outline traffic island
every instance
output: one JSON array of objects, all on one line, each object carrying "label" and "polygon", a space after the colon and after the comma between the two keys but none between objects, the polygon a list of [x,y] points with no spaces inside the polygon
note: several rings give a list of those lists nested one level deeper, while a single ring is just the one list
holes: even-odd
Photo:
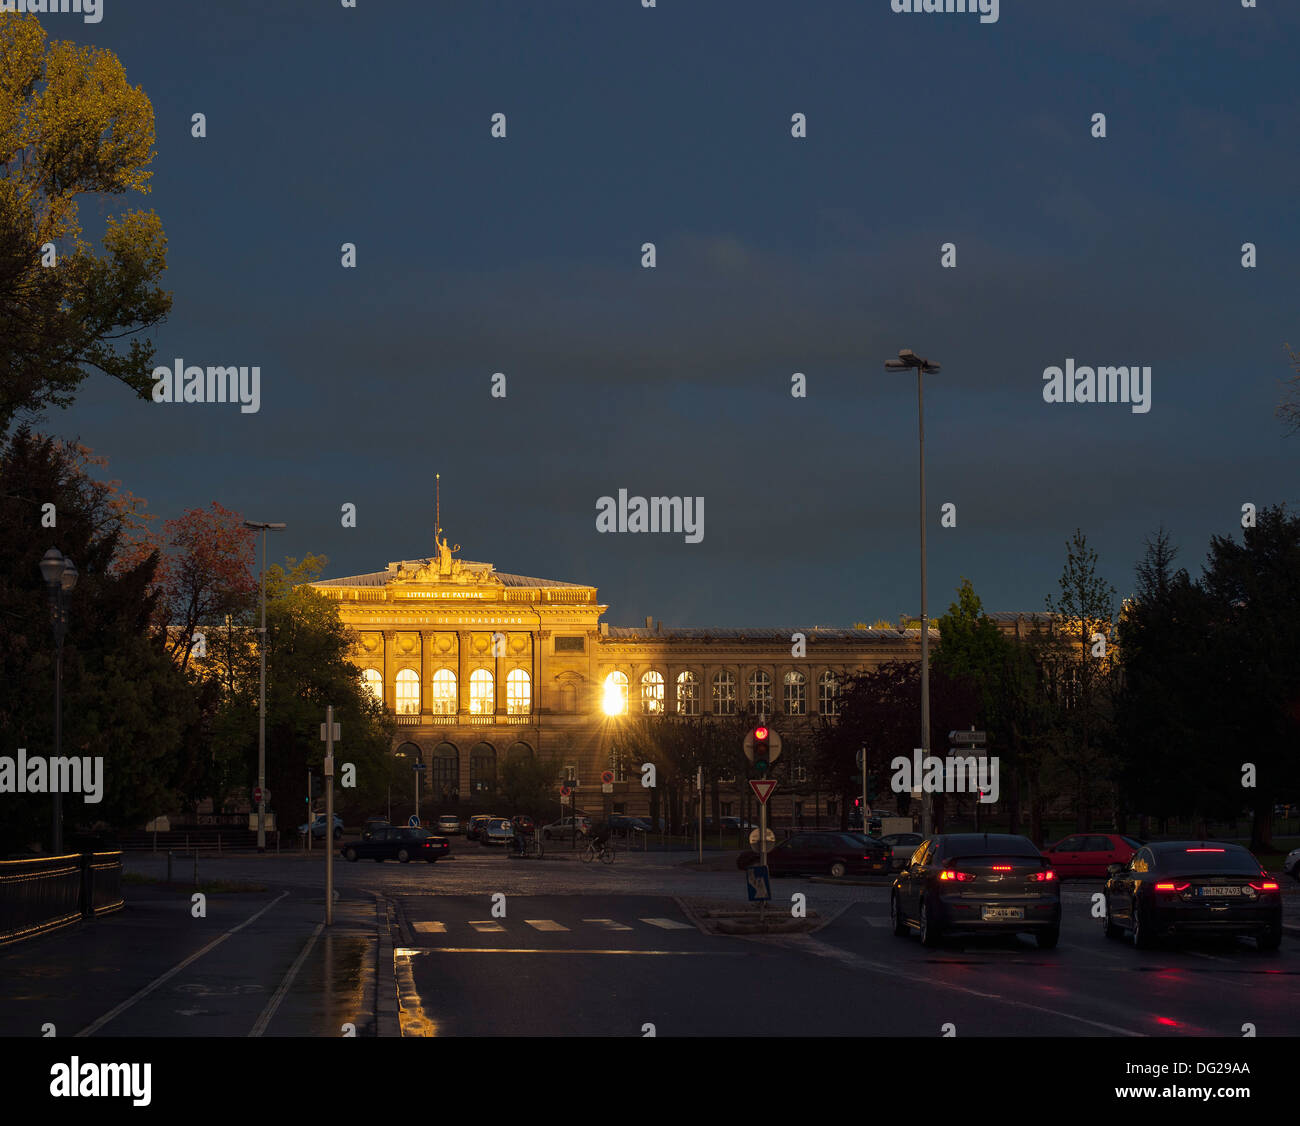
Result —
[{"label": "traffic island", "polygon": [[761,913],[757,903],[740,903],[722,900],[705,900],[675,897],[684,914],[704,933],[724,935],[747,935],[808,933],[820,929],[829,920],[816,911],[808,911],[806,916],[794,917],[778,907],[769,906]]}]

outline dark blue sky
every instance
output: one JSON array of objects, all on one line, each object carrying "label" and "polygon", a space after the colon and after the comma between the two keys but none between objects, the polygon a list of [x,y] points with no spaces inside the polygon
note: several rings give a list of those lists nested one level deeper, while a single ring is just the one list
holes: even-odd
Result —
[{"label": "dark blue sky", "polygon": [[[154,102],[158,139],[151,205],[167,228],[173,314],[157,335],[159,363],[260,365],[262,408],[154,405],[95,375],[73,410],[50,414],[44,428],[83,439],[162,517],[216,500],[254,519],[287,521],[279,549],[328,555],[327,578],[431,553],[434,472],[443,473],[443,525],[464,556],[513,572],[597,584],[615,625],[653,615],[674,626],[847,625],[918,608],[915,383],[881,367],[903,346],[943,362],[926,396],[931,614],[941,613],[965,574],[991,609],[1040,609],[1062,570],[1067,536],[1082,526],[1122,596],[1145,537],[1163,522],[1197,574],[1211,533],[1236,530],[1241,504],[1295,500],[1300,446],[1272,416],[1289,370],[1282,342],[1300,347],[1295,275],[1300,249],[1300,112],[1295,61],[1300,5],[1266,0],[1250,11],[1229,0],[1003,0],[999,19],[891,12],[888,0],[664,0],[648,11],[636,0],[483,0],[217,3],[106,0],[102,23],[45,15],[50,35],[111,47]],[[1045,404],[1042,371],[1070,357],[1080,364],[1151,365],[1153,406]],[[596,499],[617,492],[705,497],[705,537],[596,534]],[[82,206],[87,230],[135,199]],[[359,269],[340,268],[342,242],[358,244]],[[958,268],[940,269],[940,243],[957,244]],[[642,242],[657,243],[658,269],[640,268]],[[1259,245],[1259,268],[1240,268],[1244,241]],[[189,137],[194,111],[208,115],[207,140]],[[943,502],[957,504],[958,528],[938,526]],[[488,136],[494,112],[507,114],[508,139]],[[358,529],[340,527],[342,503],[358,505]],[[792,113],[807,114],[808,139],[790,137]],[[1107,114],[1107,139],[1090,137],[1092,113]],[[789,395],[794,371],[808,376],[807,399]],[[496,371],[508,376],[504,401],[488,393]]]}]

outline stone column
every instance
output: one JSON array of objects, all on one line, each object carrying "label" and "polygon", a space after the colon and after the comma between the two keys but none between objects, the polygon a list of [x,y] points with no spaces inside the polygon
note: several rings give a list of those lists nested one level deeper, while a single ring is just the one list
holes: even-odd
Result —
[{"label": "stone column", "polygon": [[458,697],[458,713],[463,714],[469,712],[469,694],[467,661],[471,635],[469,631],[459,631],[457,635],[458,685],[457,691]]}]

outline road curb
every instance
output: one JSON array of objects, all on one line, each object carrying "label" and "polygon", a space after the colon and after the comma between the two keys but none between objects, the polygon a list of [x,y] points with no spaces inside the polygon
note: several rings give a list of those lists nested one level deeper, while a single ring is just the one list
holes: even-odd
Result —
[{"label": "road curb", "polygon": [[376,1036],[383,1038],[400,1038],[401,1032],[398,1010],[399,1006],[392,935],[393,922],[391,908],[385,896],[375,894],[376,903],[378,942],[375,1012],[376,1022]]}]

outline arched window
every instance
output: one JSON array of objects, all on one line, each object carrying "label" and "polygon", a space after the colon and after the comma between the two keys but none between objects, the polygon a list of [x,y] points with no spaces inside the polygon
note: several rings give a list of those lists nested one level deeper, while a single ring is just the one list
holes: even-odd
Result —
[{"label": "arched window", "polygon": [[420,708],[420,679],[417,673],[409,669],[403,669],[396,675],[396,713],[401,714],[419,714]]},{"label": "arched window", "polygon": [[430,785],[432,794],[444,801],[455,801],[459,799],[459,760],[457,747],[447,742],[442,742],[433,749],[432,767]]},{"label": "arched window", "polygon": [[381,704],[383,703],[383,686],[381,673],[373,668],[363,670],[362,677],[364,685],[376,701]]},{"label": "arched window", "polygon": [[712,684],[712,691],[713,713],[720,715],[735,715],[737,710],[736,678],[730,671],[724,670],[714,676]]},{"label": "arched window", "polygon": [[819,702],[819,709],[822,715],[832,716],[839,715],[839,680],[831,671],[826,671],[820,677],[818,682]]},{"label": "arched window", "polygon": [[470,789],[472,794],[478,796],[492,794],[496,788],[496,753],[494,747],[487,743],[478,743],[470,751]]},{"label": "arched window", "polygon": [[622,671],[613,671],[605,678],[602,696],[602,707],[605,714],[611,716],[626,715],[628,711],[628,677]]},{"label": "arched window", "polygon": [[652,670],[643,674],[641,678],[641,709],[643,714],[650,715],[662,714],[664,709],[664,678],[660,672]]},{"label": "arched window", "polygon": [[477,669],[470,675],[470,714],[475,715],[491,715],[495,713],[494,684],[492,673],[485,669]]},{"label": "arched window", "polygon": [[432,712],[436,715],[456,715],[458,710],[457,682],[455,673],[446,668],[437,670],[432,679]]},{"label": "arched window", "polygon": [[522,760],[527,760],[533,758],[533,749],[529,744],[522,742],[516,742],[509,747],[506,753],[506,762],[512,762]]},{"label": "arched window", "polygon": [[786,714],[793,715],[804,715],[807,711],[807,701],[806,678],[803,672],[793,670],[786,673],[784,677],[784,706]]},{"label": "arched window", "polygon": [[577,687],[571,682],[567,682],[560,685],[560,712],[565,713],[573,713],[577,711]]},{"label": "arched window", "polygon": [[698,716],[700,712],[700,702],[699,683],[695,674],[690,671],[683,671],[676,677],[677,705],[677,711],[679,715],[690,716]]},{"label": "arched window", "polygon": [[771,678],[768,673],[762,670],[757,670],[749,676],[749,710],[751,714],[772,715],[772,689]]},{"label": "arched window", "polygon": [[531,709],[531,686],[529,674],[525,670],[519,669],[514,669],[507,675],[507,709],[509,715],[528,715]]}]

